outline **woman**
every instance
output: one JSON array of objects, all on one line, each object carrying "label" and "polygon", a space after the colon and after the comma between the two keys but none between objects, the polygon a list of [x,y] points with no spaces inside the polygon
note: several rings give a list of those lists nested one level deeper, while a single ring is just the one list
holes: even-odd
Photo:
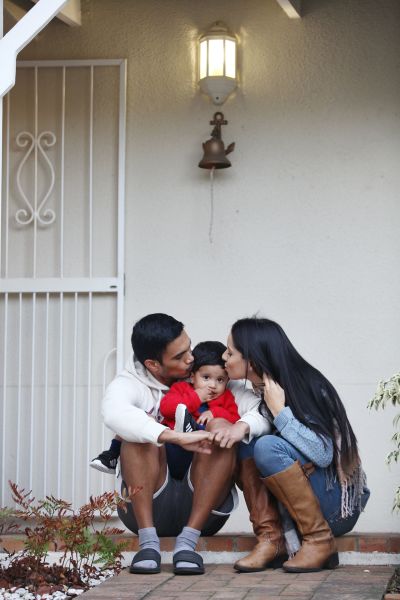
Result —
[{"label": "woman", "polygon": [[[293,346],[280,326],[271,320],[259,318],[246,318],[235,322],[228,338],[227,349],[223,356],[230,379],[248,379],[261,396],[260,410],[273,426],[272,435],[265,435],[253,441],[241,455],[240,479],[258,543],[251,554],[235,564],[237,571],[257,571],[278,564],[288,549],[290,557],[282,566],[287,572],[308,572],[337,566],[338,558],[334,536],[343,535],[354,527],[368,499],[369,495],[359,456],[356,437],[348,420],[345,409],[334,387],[322,374],[303,359]],[[292,518],[302,539],[300,550],[295,529],[289,526]]]}]

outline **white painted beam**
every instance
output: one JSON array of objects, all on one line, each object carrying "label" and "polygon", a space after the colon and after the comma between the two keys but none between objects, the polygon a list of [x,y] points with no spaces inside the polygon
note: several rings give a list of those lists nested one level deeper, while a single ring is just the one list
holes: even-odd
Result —
[{"label": "white painted beam", "polygon": [[301,18],[301,0],[277,0],[278,3],[285,12],[289,18],[297,18],[295,19]]},{"label": "white painted beam", "polygon": [[[2,156],[3,148],[3,98],[0,94],[0,281],[2,274],[1,270],[2,262],[2,241],[1,237],[2,225],[2,208],[3,204],[2,195],[2,191],[3,187],[2,183],[3,179],[2,176],[3,154]],[[3,0],[0,0],[0,42],[3,38],[4,24],[4,10]],[[1,54],[0,56],[0,62],[1,60]]]},{"label": "white painted beam", "polygon": [[8,293],[13,294],[34,292],[37,293],[53,293],[57,292],[70,293],[86,293],[90,292],[117,293],[118,289],[123,289],[123,278],[112,277],[104,278],[99,277],[91,278],[57,278],[38,278],[33,280],[32,278],[12,278],[0,279],[0,293]]},{"label": "white painted beam", "polygon": [[[81,0],[69,0],[62,10],[57,14],[57,18],[61,20],[70,26],[81,26]],[[34,3],[38,2],[38,0],[33,0]]]},{"label": "white painted beam", "polygon": [[16,59],[18,54],[48,23],[62,8],[66,4],[67,0],[39,0],[36,5],[32,7],[0,41],[0,97],[2,97],[12,88],[15,83],[16,69]]}]

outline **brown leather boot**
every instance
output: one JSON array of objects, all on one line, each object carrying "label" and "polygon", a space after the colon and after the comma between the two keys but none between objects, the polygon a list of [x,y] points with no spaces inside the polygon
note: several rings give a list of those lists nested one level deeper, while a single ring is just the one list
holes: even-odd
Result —
[{"label": "brown leather boot", "polygon": [[286,554],[278,510],[275,502],[264,486],[261,478],[253,459],[249,458],[241,461],[239,469],[238,484],[243,491],[244,496],[249,512],[249,516],[252,523],[254,532],[257,538],[257,543],[251,553],[235,563],[234,568],[240,572],[255,572],[264,570],[269,567],[281,567]]},{"label": "brown leather boot", "polygon": [[302,546],[295,556],[283,564],[284,570],[288,572],[311,572],[323,569],[333,569],[339,564],[335,541],[330,528],[321,511],[319,502],[303,469],[297,460],[288,469],[263,479],[264,484],[281,503],[285,506],[296,523],[302,537]]}]

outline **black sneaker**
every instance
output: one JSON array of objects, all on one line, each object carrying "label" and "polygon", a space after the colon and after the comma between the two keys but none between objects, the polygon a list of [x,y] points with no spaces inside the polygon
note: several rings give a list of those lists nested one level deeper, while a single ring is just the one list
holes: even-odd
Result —
[{"label": "black sneaker", "polygon": [[187,433],[195,431],[200,429],[198,425],[184,404],[178,404],[175,414],[175,425],[174,430],[178,432],[182,432]]},{"label": "black sneaker", "polygon": [[89,463],[89,466],[101,472],[109,474],[115,474],[118,461],[118,456],[115,455],[115,453],[109,450],[106,450],[101,453]]}]

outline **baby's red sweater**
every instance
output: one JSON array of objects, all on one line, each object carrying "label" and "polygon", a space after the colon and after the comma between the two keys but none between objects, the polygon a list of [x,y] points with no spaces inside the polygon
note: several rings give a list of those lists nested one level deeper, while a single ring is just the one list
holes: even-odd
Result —
[{"label": "baby's red sweater", "polygon": [[[160,407],[160,412],[164,419],[162,423],[173,429],[175,425],[175,412],[178,404],[185,404],[191,414],[196,420],[201,414],[199,410],[202,403],[199,397],[191,385],[186,382],[180,382],[172,385],[170,389],[161,400]],[[206,403],[213,416],[223,418],[233,423],[240,419],[234,397],[230,391],[226,389],[223,394],[212,400]]]}]

